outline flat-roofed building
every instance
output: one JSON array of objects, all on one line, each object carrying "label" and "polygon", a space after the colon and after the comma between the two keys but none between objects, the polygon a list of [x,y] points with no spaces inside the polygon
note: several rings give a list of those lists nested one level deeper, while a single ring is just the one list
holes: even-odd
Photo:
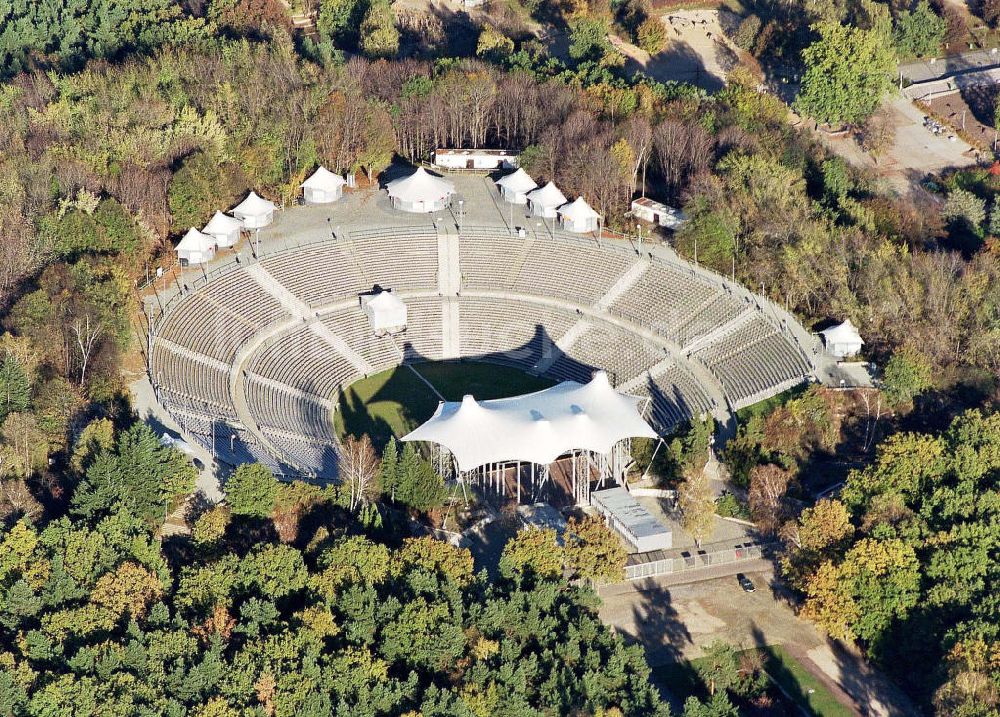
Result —
[{"label": "flat-roofed building", "polygon": [[611,527],[639,552],[668,549],[672,547],[672,531],[661,523],[625,489],[620,487],[591,492],[591,504],[605,519]]}]

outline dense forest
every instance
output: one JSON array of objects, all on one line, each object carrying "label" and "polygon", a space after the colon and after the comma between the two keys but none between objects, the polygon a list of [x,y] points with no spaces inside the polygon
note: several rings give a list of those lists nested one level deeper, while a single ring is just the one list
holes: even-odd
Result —
[{"label": "dense forest", "polygon": [[[744,421],[724,457],[737,483],[747,487],[754,520],[786,541],[785,576],[803,600],[803,612],[833,634],[853,639],[941,715],[993,715],[1000,699],[996,590],[998,435],[996,403],[1000,369],[1000,180],[985,168],[948,173],[928,191],[896,192],[870,172],[851,167],[789,121],[788,105],[761,89],[761,68],[825,63],[856,47],[863,62],[886,63],[877,39],[891,37],[897,57],[922,56],[962,35],[947,9],[867,3],[755,4],[733,36],[746,53],[717,94],[624,72],[624,59],[606,39],[609,27],[654,50],[664,44],[644,3],[493,3],[477,25],[467,16],[436,16],[422,25],[379,0],[322,0],[314,37],[292,36],[288,11],[273,0],[16,1],[0,7],[0,507],[4,522],[0,568],[0,714],[393,714],[454,715],[564,713],[663,714],[639,653],[625,647],[595,619],[593,593],[570,584],[530,546],[511,546],[504,577],[473,574],[467,552],[400,535],[374,494],[360,501],[246,470],[228,504],[200,516],[190,541],[160,541],[164,511],[193,487],[191,469],[133,421],[122,373],[135,358],[136,283],[172,261],[173,240],[252,188],[286,205],[317,163],[374,183],[390,162],[424,160],[436,146],[499,146],[518,150],[532,175],[587,197],[614,230],[629,232],[628,203],[638,191],[681,207],[692,220],[673,240],[678,251],[785,304],[809,326],[851,317],[885,379],[863,413],[885,410],[877,429],[845,422],[859,407],[814,389]],[[805,509],[788,499],[818,453],[836,454],[845,434],[863,446],[842,496]],[[848,117],[822,117],[829,91],[815,72],[795,106],[828,120],[864,122],[882,85],[860,85]],[[409,508],[420,512],[440,500],[440,487],[418,465]],[[540,20],[567,34],[567,57],[556,58],[527,28]],[[987,2],[975,9],[993,24],[1000,14]],[[855,34],[817,26],[847,22]]]}]

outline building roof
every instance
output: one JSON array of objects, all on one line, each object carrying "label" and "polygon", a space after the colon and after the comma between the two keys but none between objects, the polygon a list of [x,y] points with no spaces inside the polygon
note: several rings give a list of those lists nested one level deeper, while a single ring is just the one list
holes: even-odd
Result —
[{"label": "building roof", "polygon": [[637,538],[645,538],[672,532],[669,528],[661,523],[626,490],[620,487],[591,492],[591,502],[599,504],[613,514],[626,530]]},{"label": "building roof", "polygon": [[231,211],[235,214],[246,216],[262,216],[273,212],[276,208],[275,204],[259,196],[252,190],[249,195]]},{"label": "building roof", "polygon": [[656,211],[664,212],[667,211],[677,211],[662,203],[646,197],[640,197],[632,201],[632,207],[641,207]]},{"label": "building roof", "polygon": [[401,307],[405,308],[405,303],[390,291],[383,291],[365,298],[364,303],[365,307],[370,307],[374,310],[384,311],[397,309]]},{"label": "building roof", "polygon": [[523,168],[519,168],[514,172],[504,176],[497,180],[495,184],[512,192],[525,193],[538,187],[537,183],[525,172]]},{"label": "building roof", "polygon": [[502,149],[487,149],[437,148],[434,152],[435,155],[442,155],[461,156],[468,155],[491,156],[507,157],[508,156],[517,156],[518,152]]},{"label": "building roof", "polygon": [[823,336],[825,341],[828,345],[837,344],[865,344],[856,327],[847,319],[842,323],[819,332]]},{"label": "building roof", "polygon": [[581,195],[575,201],[559,208],[557,213],[570,220],[576,222],[581,222],[596,218],[600,220],[600,216],[585,200]]},{"label": "building roof", "polygon": [[398,179],[388,183],[387,188],[389,196],[406,202],[437,201],[454,194],[455,190],[453,183],[428,172],[422,167],[418,167],[414,173],[406,177]]},{"label": "building roof", "polygon": [[571,449],[608,453],[618,441],[631,437],[655,438],[657,434],[640,415],[638,408],[640,398],[619,393],[612,387],[605,372],[597,371],[589,383],[582,385],[571,380],[541,391],[512,398],[480,401],[467,394],[461,402],[442,402],[430,419],[402,439],[408,441],[430,441],[446,447],[453,455],[460,471],[469,471],[493,462],[524,461],[546,466]]},{"label": "building roof", "polygon": [[233,231],[242,229],[243,224],[239,219],[229,216],[217,210],[211,220],[207,223],[202,231],[207,234],[227,234]]},{"label": "building roof", "polygon": [[213,237],[203,233],[197,229],[192,227],[188,231],[176,247],[176,251],[206,251],[217,245],[217,240]]},{"label": "building roof", "polygon": [[564,204],[568,201],[565,196],[551,180],[544,186],[529,193],[527,197],[532,203],[540,206],[553,208],[558,207]]},{"label": "building roof", "polygon": [[313,189],[323,191],[336,191],[336,189],[346,184],[346,180],[338,174],[334,174],[321,165],[317,170],[300,185],[301,188]]}]

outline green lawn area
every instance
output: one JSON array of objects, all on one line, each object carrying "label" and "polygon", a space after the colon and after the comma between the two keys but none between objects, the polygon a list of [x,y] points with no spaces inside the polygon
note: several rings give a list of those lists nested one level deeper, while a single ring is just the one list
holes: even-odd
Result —
[{"label": "green lawn area", "polygon": [[[809,714],[819,717],[850,717],[852,712],[838,702],[832,693],[802,667],[795,659],[779,646],[767,646],[762,648],[766,655],[765,668],[768,674],[795,703]],[[679,704],[692,695],[706,700],[708,693],[697,672],[697,667],[701,659],[694,660],[672,663],[654,669],[655,678],[672,694]],[[787,699],[776,690],[772,690],[776,699],[788,704]]]},{"label": "green lawn area", "polygon": [[430,362],[414,364],[414,368],[432,384],[448,401],[460,401],[465,394],[471,394],[480,400],[488,400],[519,395],[540,390],[552,386],[553,382],[547,379],[531,375],[514,368],[495,364],[472,362],[450,362]]},{"label": "green lawn area", "polygon": [[[368,434],[380,451],[392,435],[400,437],[427,420],[437,408],[439,398],[409,367],[399,366],[358,381],[348,387],[340,396],[334,418],[334,426],[338,436]],[[507,397],[539,390],[552,385],[552,381],[532,376],[513,368],[490,364],[470,362],[430,362],[414,365],[420,374],[429,380],[447,400],[461,400],[463,395],[470,393],[483,400]]]}]

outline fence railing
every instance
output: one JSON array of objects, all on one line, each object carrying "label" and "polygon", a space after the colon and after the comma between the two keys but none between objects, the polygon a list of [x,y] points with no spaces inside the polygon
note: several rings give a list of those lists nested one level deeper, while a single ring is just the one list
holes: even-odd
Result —
[{"label": "fence railing", "polygon": [[[650,554],[650,560],[637,560],[625,567],[625,577],[627,581],[659,576],[695,571],[716,566],[745,562],[766,557],[777,547],[778,543],[746,543],[735,546],[710,550],[700,550],[693,548],[676,556],[655,558],[656,553]],[[632,556],[633,561],[641,556]]]}]

